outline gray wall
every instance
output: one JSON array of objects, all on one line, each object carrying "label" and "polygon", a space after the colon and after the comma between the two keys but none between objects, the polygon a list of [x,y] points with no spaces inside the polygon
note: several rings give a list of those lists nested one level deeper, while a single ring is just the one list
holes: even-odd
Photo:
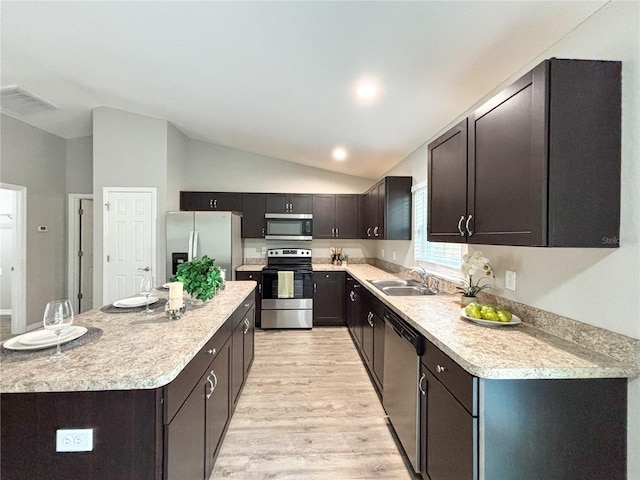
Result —
[{"label": "gray wall", "polygon": [[[101,106],[93,111],[93,159],[94,223],[94,307],[102,306],[103,288],[103,214],[104,208],[103,187],[151,187],[157,189],[157,239],[164,238],[167,204],[167,121]],[[155,276],[161,279],[165,278],[164,241],[157,241]]]},{"label": "gray wall", "polygon": [[67,193],[80,194],[91,194],[93,191],[93,140],[92,136],[78,138],[65,140],[66,156],[66,189]]},{"label": "gray wall", "polygon": [[[26,314],[27,326],[40,324],[47,301],[66,297],[66,164],[64,140],[3,114],[0,118],[1,124],[1,156],[2,160],[0,178],[3,182],[27,187],[27,250],[26,261],[27,297]],[[35,231],[38,225],[47,225],[50,231],[42,233]]]}]

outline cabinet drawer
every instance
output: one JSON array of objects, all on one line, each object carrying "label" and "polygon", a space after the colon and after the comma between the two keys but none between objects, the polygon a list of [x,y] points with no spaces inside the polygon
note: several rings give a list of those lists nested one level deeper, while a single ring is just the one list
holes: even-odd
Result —
[{"label": "cabinet drawer", "polygon": [[233,314],[231,318],[231,331],[235,330],[238,324],[243,321],[246,317],[249,310],[255,303],[255,291],[247,296]]},{"label": "cabinet drawer", "polygon": [[172,382],[164,387],[164,424],[168,424],[178,411],[211,363],[222,349],[231,332],[231,322],[228,320],[197,354]]},{"label": "cabinet drawer", "polygon": [[454,361],[438,348],[430,342],[426,340],[425,345],[425,353],[423,354],[422,361],[431,372],[456,398],[472,415],[477,416],[477,378],[467,372]]}]

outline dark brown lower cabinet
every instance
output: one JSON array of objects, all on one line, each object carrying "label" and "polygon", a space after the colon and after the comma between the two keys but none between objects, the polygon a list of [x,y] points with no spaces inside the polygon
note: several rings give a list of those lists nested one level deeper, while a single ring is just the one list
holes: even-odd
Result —
[{"label": "dark brown lower cabinet", "polygon": [[478,419],[470,414],[428,369],[422,365],[422,373],[426,376],[422,384],[427,393],[426,398],[426,472],[431,480],[440,480],[473,479],[477,478],[477,427]]},{"label": "dark brown lower cabinet", "polygon": [[362,340],[362,326],[360,310],[361,310],[361,299],[358,292],[363,288],[354,278],[348,276],[347,279],[346,316],[347,325],[354,341],[358,349],[360,348]]},{"label": "dark brown lower cabinet", "polygon": [[345,325],[345,296],[346,276],[345,272],[335,272],[317,271],[313,273],[314,288],[313,301],[313,326],[341,326]]},{"label": "dark brown lower cabinet", "polygon": [[[97,480],[206,480],[212,470],[237,400],[253,360],[254,346],[254,297],[252,293],[170,384],[156,389],[113,391],[18,393],[1,395],[0,453],[2,458],[0,476],[4,480],[40,479],[63,480],[82,478]],[[61,428],[93,429],[94,447],[90,452],[56,452],[56,431]],[[239,334],[235,343],[233,336],[235,325]],[[236,393],[232,392],[233,375]]]},{"label": "dark brown lower cabinet", "polygon": [[431,480],[475,480],[480,479],[555,480],[578,479],[584,480],[625,479],[627,459],[627,379],[548,379],[492,380],[473,377],[427,340],[421,367],[420,384],[421,474]]},{"label": "dark brown lower cabinet", "polygon": [[[231,357],[231,341],[228,340],[217,355],[206,373],[204,388],[205,408],[205,474],[205,479],[207,479],[214,466],[215,460],[222,444],[223,437],[232,414],[231,407],[229,400],[230,390],[229,376]],[[187,478],[179,475],[175,479]],[[194,459],[195,464],[198,459]]]}]

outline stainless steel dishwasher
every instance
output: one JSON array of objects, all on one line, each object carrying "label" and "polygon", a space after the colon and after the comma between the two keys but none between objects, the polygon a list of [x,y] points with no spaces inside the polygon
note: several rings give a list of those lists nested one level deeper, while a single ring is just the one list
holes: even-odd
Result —
[{"label": "stainless steel dishwasher", "polygon": [[384,316],[386,321],[385,334],[384,383],[383,404],[394,431],[405,453],[415,472],[420,471],[419,396],[418,384],[420,364],[420,357],[424,350],[424,343],[421,335],[391,311],[385,310]]}]

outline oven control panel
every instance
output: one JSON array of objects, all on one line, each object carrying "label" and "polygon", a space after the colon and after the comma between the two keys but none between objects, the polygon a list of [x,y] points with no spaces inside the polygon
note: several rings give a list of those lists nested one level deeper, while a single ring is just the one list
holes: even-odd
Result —
[{"label": "oven control panel", "polygon": [[304,258],[306,257],[311,258],[311,249],[296,249],[281,248],[277,249],[267,249],[267,257],[275,257]]}]

